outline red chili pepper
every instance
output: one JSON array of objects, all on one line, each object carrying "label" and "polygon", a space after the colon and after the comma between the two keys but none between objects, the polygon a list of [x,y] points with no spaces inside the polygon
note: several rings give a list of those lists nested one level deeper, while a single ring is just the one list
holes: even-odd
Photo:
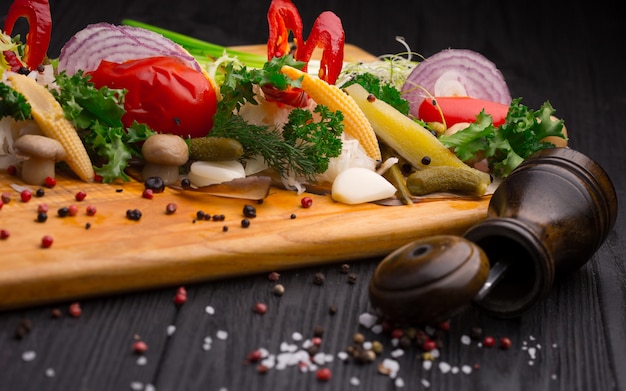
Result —
[{"label": "red chili pepper", "polygon": [[[281,57],[292,52],[295,60],[306,63],[302,70],[305,71],[315,49],[322,48],[322,54],[320,65],[319,77],[330,84],[334,84],[342,69],[343,65],[345,35],[341,21],[333,12],[327,11],[321,13],[315,21],[309,36],[305,42],[303,38],[303,28],[301,16],[291,0],[272,0],[268,13],[269,34],[268,43],[268,60],[277,57]],[[298,107],[304,107],[307,103],[308,99],[302,90],[290,87],[283,91],[267,87],[263,89],[268,99]],[[289,40],[292,35],[294,49],[292,51]]]},{"label": "red chili pepper", "polygon": [[128,127],[135,121],[146,125],[158,132],[176,134],[185,137],[202,137],[207,135],[213,126],[213,119],[217,106],[217,95],[214,85],[203,73],[189,67],[170,57],[151,57],[124,62],[120,64],[102,60],[97,69],[88,73],[96,87],[106,86],[110,88],[127,89],[124,104],[126,112],[122,119],[124,125]]},{"label": "red chili pepper", "polygon": [[52,24],[50,6],[48,0],[15,0],[11,5],[8,11],[4,26],[5,34],[10,35],[13,31],[14,25],[19,18],[23,17],[27,20],[29,27],[29,31],[26,36],[26,42],[23,60],[30,69],[36,69],[43,61],[46,56],[50,41]]},{"label": "red chili pepper", "polygon": [[471,123],[475,122],[477,115],[483,110],[492,117],[493,125],[498,126],[504,123],[507,115],[509,106],[500,103],[469,97],[434,97],[435,105],[431,99],[425,99],[420,105],[418,112],[418,118],[426,122],[442,122],[442,114],[448,127],[457,123],[466,122]]}]

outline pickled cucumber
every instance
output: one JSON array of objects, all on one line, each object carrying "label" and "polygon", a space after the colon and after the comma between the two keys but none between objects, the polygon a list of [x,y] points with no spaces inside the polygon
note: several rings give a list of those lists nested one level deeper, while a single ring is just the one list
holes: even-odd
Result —
[{"label": "pickled cucumber", "polygon": [[357,103],[372,125],[377,136],[385,143],[416,168],[421,168],[427,166],[448,166],[460,168],[465,168],[469,167],[439,141],[435,135],[384,101],[377,99],[368,99],[369,93],[360,84],[352,84],[344,89]]},{"label": "pickled cucumber", "polygon": [[480,196],[484,195],[491,181],[490,175],[481,171],[472,168],[437,166],[424,169],[418,170],[407,177],[407,186],[412,195],[419,196],[437,192],[451,192],[460,193],[473,196]]},{"label": "pickled cucumber", "polygon": [[190,160],[199,161],[224,161],[240,159],[244,152],[242,144],[237,140],[233,138],[223,137],[210,137],[205,137],[191,138],[187,140],[189,147],[189,156]]}]

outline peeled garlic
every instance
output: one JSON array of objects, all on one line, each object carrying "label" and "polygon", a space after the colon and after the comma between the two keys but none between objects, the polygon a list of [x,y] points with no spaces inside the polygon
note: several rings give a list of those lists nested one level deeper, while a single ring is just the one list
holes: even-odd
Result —
[{"label": "peeled garlic", "polygon": [[233,160],[231,161],[197,161],[191,164],[188,177],[193,186],[200,187],[209,186],[209,185],[227,182],[236,179],[246,177],[245,169],[239,161]]},{"label": "peeled garlic", "polygon": [[332,186],[331,195],[333,200],[347,204],[356,204],[370,202],[380,200],[394,196],[396,192],[396,188],[383,177],[374,171],[360,167],[352,167],[341,172],[335,179]]}]

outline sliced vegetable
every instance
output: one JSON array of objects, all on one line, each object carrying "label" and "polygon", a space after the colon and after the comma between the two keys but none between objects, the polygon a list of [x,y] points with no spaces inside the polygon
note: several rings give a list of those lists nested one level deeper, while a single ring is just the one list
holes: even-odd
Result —
[{"label": "sliced vegetable", "polygon": [[430,99],[434,96],[440,97],[445,96],[468,96],[493,102],[509,105],[512,99],[508,87],[502,74],[495,64],[479,53],[468,49],[446,49],[429,57],[417,65],[409,75],[402,88],[403,97],[411,103],[411,114],[417,117],[420,105],[424,99]]},{"label": "sliced vegetable", "polygon": [[79,70],[86,72],[95,70],[102,59],[111,62],[120,63],[130,60],[152,57],[163,56],[175,58],[189,67],[201,72],[201,67],[194,57],[181,46],[158,33],[142,28],[131,26],[122,26],[105,23],[98,23],[89,25],[69,39],[62,48],[58,60],[58,71],[64,71],[71,76]]},{"label": "sliced vegetable", "polygon": [[460,160],[429,131],[382,100],[367,98],[371,95],[359,84],[354,84],[343,89],[355,101],[371,124],[378,137],[415,168],[424,168],[428,166],[441,166],[468,167],[464,162]]},{"label": "sliced vegetable", "polygon": [[374,171],[360,167],[351,167],[339,173],[332,185],[331,196],[335,201],[347,204],[356,204],[381,200],[387,198],[393,197],[396,192],[396,188],[382,176]]},{"label": "sliced vegetable", "polygon": [[204,161],[198,161],[191,164],[188,176],[191,183],[197,187],[202,187],[226,182],[245,177],[245,170],[242,164],[236,160],[231,160],[227,161],[212,162]]},{"label": "sliced vegetable", "polygon": [[344,117],[344,131],[357,140],[372,159],[380,161],[382,159],[379,145],[372,126],[357,104],[341,90],[337,87],[326,82],[316,77],[289,66],[284,66],[281,71],[293,80],[302,79],[302,89],[318,104],[324,105],[333,111],[340,111]]},{"label": "sliced vegetable", "polygon": [[[306,42],[303,38],[303,29],[301,16],[291,0],[272,0],[267,15],[269,27],[268,50],[268,60],[289,54],[292,50],[290,39],[290,32],[293,39],[293,55],[296,60],[307,64],[310,60],[314,51],[318,48],[322,48],[322,55],[320,63],[319,77],[330,84],[334,84],[342,69],[343,65],[345,34],[341,20],[337,15],[330,11],[322,12],[316,19]],[[302,71],[307,70],[306,64]]]},{"label": "sliced vegetable", "polygon": [[88,73],[97,88],[104,87],[127,90],[124,101],[125,114],[121,119],[127,128],[135,122],[148,125],[154,131],[179,135],[185,137],[202,137],[207,135],[213,126],[213,117],[217,108],[217,95],[213,83],[201,72],[189,67],[172,57],[149,57],[124,62],[120,64],[103,60],[96,69]]},{"label": "sliced vegetable", "polygon": [[[308,63],[317,47],[322,49],[322,54],[318,76],[330,84],[334,84],[342,70],[343,64],[345,35],[340,18],[331,11],[325,11],[317,17],[308,38],[304,42],[302,22],[299,12],[291,0],[272,0],[267,16],[269,25],[268,52],[268,60],[279,57],[283,57],[293,52],[294,59],[304,65],[300,68],[306,73]],[[273,86],[263,85],[263,89],[267,99],[298,107],[304,107],[307,103],[307,97],[300,89],[290,87],[284,89]],[[293,50],[290,41],[290,36],[293,40]]]},{"label": "sliced vegetable", "polygon": [[23,60],[32,71],[42,64],[46,56],[50,41],[52,25],[50,9],[48,0],[14,0],[9,9],[4,24],[4,32],[9,35],[13,32],[14,25],[22,16],[27,20],[29,28],[26,38]]},{"label": "sliced vegetable", "polygon": [[509,104],[503,104],[465,96],[463,97],[457,96],[455,97],[436,97],[432,99],[424,99],[419,107],[417,118],[426,122],[442,122],[448,127],[458,123],[470,123],[475,121],[478,114],[482,111],[491,116],[494,125],[498,126],[504,123],[509,108]]}]

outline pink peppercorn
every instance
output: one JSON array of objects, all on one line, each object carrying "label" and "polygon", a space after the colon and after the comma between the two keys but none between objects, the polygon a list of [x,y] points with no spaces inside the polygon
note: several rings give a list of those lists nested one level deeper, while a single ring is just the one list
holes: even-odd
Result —
[{"label": "pink peppercorn", "polygon": [[13,165],[11,165],[7,167],[7,173],[12,176],[16,176],[17,174],[17,167]]},{"label": "pink peppercorn", "polygon": [[266,304],[262,303],[258,302],[260,303],[256,303],[253,308],[253,311],[261,315],[266,313],[268,308]]},{"label": "pink peppercorn", "polygon": [[53,239],[52,236],[48,235],[46,235],[42,237],[41,241],[41,245],[43,248],[47,248],[51,247],[53,243]]},{"label": "pink peppercorn", "polygon": [[10,236],[9,232],[5,229],[0,229],[0,239],[6,239]]},{"label": "pink peppercorn", "polygon": [[23,202],[27,202],[31,200],[32,196],[32,192],[29,190],[22,190],[20,193],[20,197]]},{"label": "pink peppercorn", "polygon": [[96,214],[97,210],[97,208],[93,205],[88,205],[86,209],[86,214],[89,216],[94,216]]},{"label": "pink peppercorn", "polygon": [[75,302],[69,305],[68,311],[69,315],[76,318],[81,316],[82,314],[82,309],[79,302]]},{"label": "pink peppercorn", "polygon": [[75,194],[75,199],[78,201],[82,201],[86,198],[87,194],[83,191],[80,191]]},{"label": "pink peppercorn", "polygon": [[403,330],[401,329],[396,329],[398,328],[394,329],[393,329],[391,333],[391,337],[394,339],[398,339],[402,337],[404,334]]},{"label": "pink peppercorn", "polygon": [[262,358],[262,351],[257,349],[249,353],[248,352],[247,359],[250,362],[259,362]]},{"label": "pink peppercorn", "polygon": [[148,345],[143,341],[136,341],[133,345],[133,351],[138,354],[144,354],[148,349]]},{"label": "pink peppercorn", "polygon": [[41,204],[39,204],[37,210],[38,213],[47,213],[49,209],[47,204],[43,203]]},{"label": "pink peppercorn", "polygon": [[437,347],[436,342],[432,340],[427,340],[423,343],[422,348],[425,351],[432,351],[436,349]]},{"label": "pink peppercorn", "polygon": [[177,289],[177,292],[174,298],[174,302],[176,305],[180,305],[184,304],[187,300],[187,292],[185,287],[182,286]]},{"label": "pink peppercorn", "polygon": [[301,206],[304,208],[309,208],[312,206],[313,202],[313,200],[309,197],[303,197],[301,200]]},{"label": "pink peppercorn", "polygon": [[48,177],[45,178],[45,186],[49,188],[53,188],[57,183],[56,179],[48,176]]},{"label": "pink peppercorn", "polygon": [[331,379],[332,375],[332,374],[329,368],[322,368],[317,370],[316,375],[317,379],[321,381],[328,381]]},{"label": "pink peppercorn", "polygon": [[152,189],[144,189],[144,191],[142,193],[142,197],[148,199],[153,199],[154,195],[154,193]]},{"label": "pink peppercorn", "polygon": [[509,338],[505,337],[501,337],[499,341],[499,344],[500,348],[506,350],[510,348],[512,344],[511,340]]},{"label": "pink peppercorn", "polygon": [[74,204],[73,204],[68,207],[68,215],[71,216],[76,216],[78,213],[78,206]]},{"label": "pink peppercorn", "polygon": [[483,338],[483,346],[486,347],[490,347],[488,348],[495,346],[495,341],[494,337],[490,336],[487,336]]}]

